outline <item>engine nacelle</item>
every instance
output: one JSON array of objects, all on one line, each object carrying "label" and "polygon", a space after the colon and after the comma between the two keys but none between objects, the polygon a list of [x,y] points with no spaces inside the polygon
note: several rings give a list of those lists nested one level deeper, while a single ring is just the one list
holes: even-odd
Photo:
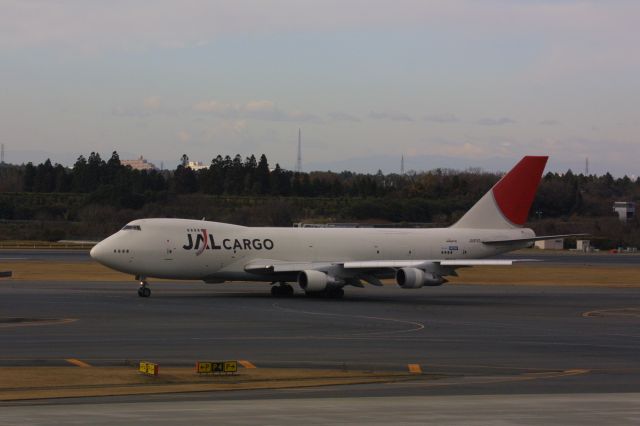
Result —
[{"label": "engine nacelle", "polygon": [[424,286],[438,286],[447,281],[444,278],[431,272],[427,272],[421,269],[415,268],[402,268],[397,270],[396,275],[396,281],[399,286],[403,288],[410,289],[420,288]]},{"label": "engine nacelle", "polygon": [[318,291],[322,291],[326,290],[328,285],[334,281],[333,277],[331,277],[323,272],[311,270],[307,271],[301,271],[298,275],[298,284],[303,291],[313,292]]}]

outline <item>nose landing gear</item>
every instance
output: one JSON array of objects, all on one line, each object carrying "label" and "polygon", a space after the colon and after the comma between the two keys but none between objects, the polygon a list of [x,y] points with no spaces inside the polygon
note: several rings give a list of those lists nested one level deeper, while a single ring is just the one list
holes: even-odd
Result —
[{"label": "nose landing gear", "polygon": [[138,296],[141,297],[150,297],[151,293],[151,291],[145,278],[140,278],[140,286],[138,289]]}]

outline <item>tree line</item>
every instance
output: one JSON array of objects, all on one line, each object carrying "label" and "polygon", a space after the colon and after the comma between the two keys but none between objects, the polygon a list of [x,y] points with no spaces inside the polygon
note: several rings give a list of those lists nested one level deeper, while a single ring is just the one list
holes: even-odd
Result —
[{"label": "tree line", "polygon": [[[188,157],[184,154],[175,170],[136,170],[122,164],[117,152],[113,152],[108,160],[104,161],[98,153],[92,152],[88,157],[80,156],[71,169],[47,160],[43,163],[0,167],[0,192],[51,193],[69,193],[86,194],[86,203],[109,205],[118,208],[139,209],[147,203],[162,202],[192,193],[218,196],[331,198],[360,199],[358,203],[351,203],[342,218],[358,219],[411,220],[420,215],[426,221],[433,220],[434,215],[445,215],[436,219],[453,220],[467,209],[500,178],[500,174],[474,169],[462,171],[438,169],[420,173],[394,174],[367,174],[348,172],[320,172],[300,173],[284,169],[277,164],[271,168],[266,156],[216,156],[206,168],[198,171],[188,167]],[[640,201],[640,180],[627,177],[615,178],[609,173],[600,176],[575,174],[570,170],[565,173],[547,173],[543,178],[531,211],[532,219],[578,216],[611,216],[613,200]],[[380,204],[379,199],[396,200]],[[411,215],[402,214],[409,209],[413,210]]]}]

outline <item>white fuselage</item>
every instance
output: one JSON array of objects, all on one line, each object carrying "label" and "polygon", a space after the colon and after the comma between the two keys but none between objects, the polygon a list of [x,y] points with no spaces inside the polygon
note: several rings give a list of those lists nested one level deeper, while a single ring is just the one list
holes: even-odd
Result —
[{"label": "white fuselage", "polygon": [[442,228],[423,229],[375,228],[308,228],[248,227],[207,221],[180,219],[142,219],[129,223],[130,229],[121,230],[98,244],[92,251],[92,255],[98,255],[103,264],[119,271],[145,277],[215,281],[220,280],[246,280],[263,281],[279,279],[245,271],[245,266],[253,260],[268,260],[312,262],[435,259],[479,259],[530,246],[529,242],[505,245],[485,245],[481,241],[532,238],[535,234],[531,229],[523,228],[501,229]]}]

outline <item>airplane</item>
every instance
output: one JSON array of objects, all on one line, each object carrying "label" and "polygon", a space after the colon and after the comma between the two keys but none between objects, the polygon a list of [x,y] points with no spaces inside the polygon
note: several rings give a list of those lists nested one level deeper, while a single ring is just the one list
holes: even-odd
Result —
[{"label": "airplane", "polygon": [[532,246],[534,241],[585,234],[536,236],[533,230],[524,226],[547,161],[548,156],[525,156],[452,226],[444,228],[316,228],[250,227],[208,221],[170,218],[154,218],[134,220],[92,248],[90,256],[103,265],[118,271],[134,275],[140,284],[138,292],[139,297],[149,297],[151,292],[146,278],[160,278],[186,280],[201,280],[207,283],[221,283],[227,281],[258,281],[272,283],[271,295],[283,297],[294,295],[294,288],[288,283],[296,283],[308,296],[343,297],[345,286],[363,287],[365,283],[382,287],[381,279],[393,278],[401,288],[408,289],[442,285],[448,276],[456,276],[456,269],[481,265],[510,265],[517,260],[487,258],[511,251]]}]

